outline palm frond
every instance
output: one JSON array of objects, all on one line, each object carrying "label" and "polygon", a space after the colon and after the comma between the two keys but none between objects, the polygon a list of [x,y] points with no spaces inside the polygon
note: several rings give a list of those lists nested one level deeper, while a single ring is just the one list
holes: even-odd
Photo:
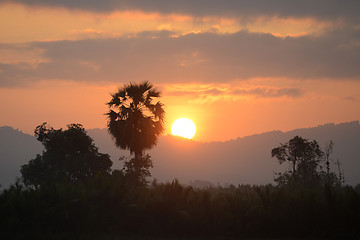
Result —
[{"label": "palm frond", "polygon": [[165,117],[165,111],[163,107],[164,105],[162,103],[158,102],[154,105],[154,110],[153,112],[155,116],[155,118],[159,119],[162,123],[164,121]]},{"label": "palm frond", "polygon": [[124,149],[128,149],[132,153],[141,152],[146,149],[150,148],[156,144],[157,138],[163,131],[164,127],[163,127],[165,112],[163,108],[163,104],[159,102],[153,104],[153,99],[160,97],[161,93],[155,89],[153,85],[148,81],[145,81],[139,84],[130,82],[119,89],[116,93],[111,95],[113,99],[108,103],[110,111],[105,115],[108,115],[108,130],[114,139],[117,147]]},{"label": "palm frond", "polygon": [[157,89],[152,89],[148,91],[148,96],[151,98],[157,98],[161,97],[161,92],[156,90]]}]

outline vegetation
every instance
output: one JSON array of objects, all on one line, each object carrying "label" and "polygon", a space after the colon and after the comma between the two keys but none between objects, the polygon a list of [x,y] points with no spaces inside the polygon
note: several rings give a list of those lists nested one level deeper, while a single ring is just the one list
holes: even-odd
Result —
[{"label": "vegetation", "polygon": [[141,183],[146,182],[146,178],[150,176],[149,168],[153,166],[149,155],[144,155],[144,150],[153,147],[157,142],[158,136],[163,132],[164,126],[164,120],[165,112],[163,108],[163,104],[158,101],[154,104],[154,99],[159,98],[161,93],[155,89],[153,85],[147,81],[139,84],[130,83],[119,89],[116,93],[112,94],[112,100],[108,102],[109,110],[107,114],[108,118],[108,130],[114,139],[117,147],[130,150],[130,154],[135,154],[135,157],[128,161],[125,165],[124,172]]},{"label": "vegetation", "polygon": [[162,129],[164,112],[161,103],[153,104],[151,98],[160,96],[148,82],[139,85],[129,84],[114,94],[109,106],[118,108],[119,113],[110,109],[108,127],[118,146],[130,150],[136,157],[126,162],[122,171],[110,169],[112,163],[107,154],[99,153],[92,140],[80,124],[70,124],[66,130],[49,128],[45,123],[35,128],[35,135],[45,148],[44,152],[21,167],[22,179],[0,193],[0,239],[121,239],[150,237],[155,238],[184,238],[206,239],[219,237],[229,239],[260,238],[290,238],[359,239],[360,231],[358,227],[360,212],[360,185],[354,187],[342,185],[343,173],[336,174],[331,171],[331,155],[334,143],[329,143],[323,152],[316,141],[310,141],[297,136],[271,151],[271,155],[279,160],[280,164],[289,162],[291,169],[280,174],[275,179],[277,185],[254,186],[244,185],[221,187],[196,188],[182,185],[176,180],[169,183],[159,183],[155,180],[149,185],[146,180],[150,173],[149,169],[152,165],[150,157],[142,152],[146,149],[152,147]]},{"label": "vegetation", "polygon": [[[0,194],[0,231],[4,239],[105,239],[125,239],[129,237],[178,238],[203,238],[218,237],[235,239],[242,238],[300,238],[307,237],[344,239],[357,239],[360,235],[358,227],[358,219],[360,212],[360,184],[355,188],[349,186],[318,184],[295,184],[291,179],[299,179],[303,182],[308,173],[298,170],[301,164],[325,161],[325,166],[329,157],[319,160],[320,154],[317,144],[297,137],[271,152],[280,159],[286,152],[287,156],[284,161],[296,162],[295,170],[297,175],[289,172],[288,182],[281,182],[277,185],[253,186],[247,185],[210,187],[201,189],[181,185],[175,180],[170,183],[159,183],[155,180],[149,185],[145,183],[135,185],[131,184],[132,179],[127,172],[117,170],[109,172],[108,156],[99,153],[82,127],[77,124],[69,125],[67,130],[55,130],[43,124],[36,128],[35,134],[45,147],[45,151],[22,168],[23,183],[18,182]],[[308,154],[292,150],[301,148],[293,142],[301,144]],[[320,172],[310,172],[315,175]],[[132,165],[125,168],[131,169]]]},{"label": "vegetation", "polygon": [[300,238],[307,237],[343,239],[359,239],[358,217],[360,212],[360,192],[351,187],[332,188],[327,191],[323,188],[314,189],[281,187],[272,185],[260,186],[245,185],[199,189],[181,185],[176,181],[167,184],[153,182],[150,186],[131,188],[127,186],[122,176],[115,173],[107,176],[98,175],[86,183],[67,183],[59,184],[53,188],[29,189],[18,184],[7,189],[0,195],[1,233],[4,238],[30,239],[42,237],[46,239],[89,239],[104,239],[104,236],[110,236],[114,239],[127,236],[150,237],[202,238],[206,239],[212,237],[241,238]]},{"label": "vegetation", "polygon": [[21,167],[22,180],[25,186],[37,188],[41,186],[51,186],[57,183],[74,183],[88,179],[100,174],[109,174],[111,169],[112,163],[108,154],[103,154],[98,152],[98,148],[94,145],[93,140],[87,134],[84,128],[79,124],[74,124],[68,125],[68,129],[64,130],[60,129],[56,130],[48,127],[46,123],[41,124],[35,128],[35,137],[44,145],[45,149],[42,155],[37,155],[35,159],[30,160],[29,163]]},{"label": "vegetation", "polygon": [[341,185],[343,181],[343,177],[340,169],[338,175],[331,171],[330,163],[334,145],[332,141],[326,146],[324,152],[319,146],[316,140],[310,141],[299,136],[295,136],[286,143],[279,146],[279,147],[272,149],[271,153],[272,157],[276,157],[279,161],[279,163],[289,162],[292,169],[283,173],[278,173],[274,181],[281,185],[298,184],[310,187],[321,185],[332,186]]}]

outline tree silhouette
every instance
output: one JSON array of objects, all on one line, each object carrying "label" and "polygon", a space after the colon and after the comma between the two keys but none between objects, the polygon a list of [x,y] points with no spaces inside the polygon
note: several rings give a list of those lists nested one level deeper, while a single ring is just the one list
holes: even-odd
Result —
[{"label": "tree silhouette", "polygon": [[279,147],[272,149],[271,153],[272,157],[276,157],[279,161],[280,165],[281,164],[287,161],[291,163],[292,170],[279,175],[279,177],[274,180],[280,183],[299,182],[306,184],[310,184],[318,181],[319,183],[320,177],[318,171],[318,167],[320,162],[323,158],[324,154],[315,140],[311,142],[299,136],[296,136],[288,142],[279,146]]},{"label": "tree silhouette", "polygon": [[[334,150],[334,143],[331,139],[330,142],[326,143],[324,151],[324,161],[325,163],[326,171],[322,171],[322,176],[324,184],[328,186],[341,186],[343,182],[344,178],[342,173],[340,160],[338,159],[334,162],[334,161],[331,156]],[[335,174],[337,173],[331,171],[331,167],[330,166],[331,162],[332,162],[336,163],[335,164],[338,169],[338,174]]]},{"label": "tree silhouette", "polygon": [[49,128],[44,122],[43,124],[36,127],[35,131],[35,135],[40,142],[44,145],[45,149],[42,155],[37,155],[35,159],[30,160],[28,164],[21,166],[22,179],[25,185],[32,186],[36,188],[40,186],[58,182],[63,182],[74,183],[94,176],[98,173],[110,173],[111,169],[112,163],[108,154],[103,154],[98,152],[98,148],[93,144],[93,139],[88,136],[81,124],[69,124],[67,130]]},{"label": "tree silhouette", "polygon": [[151,160],[149,156],[144,156],[144,150],[153,147],[157,142],[158,137],[163,131],[164,118],[165,112],[163,108],[163,104],[158,101],[154,104],[154,99],[159,98],[161,93],[155,89],[150,82],[146,81],[138,84],[131,83],[125,85],[112,95],[112,100],[108,102],[109,110],[107,114],[108,118],[108,130],[115,141],[116,146],[120,148],[129,150],[131,154],[135,154],[135,158],[131,159],[124,167],[128,167],[125,172],[130,172],[141,180],[150,175],[148,168],[152,166]]}]

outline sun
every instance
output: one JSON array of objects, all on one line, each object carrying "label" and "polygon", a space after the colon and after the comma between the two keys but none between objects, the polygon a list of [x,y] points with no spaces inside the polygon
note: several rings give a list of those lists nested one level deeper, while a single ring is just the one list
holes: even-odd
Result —
[{"label": "sun", "polygon": [[190,139],[194,136],[196,131],[196,127],[194,123],[190,119],[186,118],[179,118],[172,124],[171,131],[172,135],[180,136],[186,138]]}]

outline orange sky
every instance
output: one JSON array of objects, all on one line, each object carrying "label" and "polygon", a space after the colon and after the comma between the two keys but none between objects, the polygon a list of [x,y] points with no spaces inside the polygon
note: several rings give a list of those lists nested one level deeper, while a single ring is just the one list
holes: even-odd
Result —
[{"label": "orange sky", "polygon": [[338,123],[360,119],[360,71],[358,65],[360,57],[359,19],[340,15],[335,17],[325,15],[320,11],[308,15],[290,8],[288,12],[275,12],[266,9],[246,15],[230,10],[239,6],[214,6],[215,11],[209,7],[203,11],[190,10],[186,7],[148,9],[136,6],[126,8],[116,7],[112,10],[97,11],[96,7],[61,5],[46,3],[30,6],[18,1],[0,4],[0,112],[0,126],[9,125],[31,134],[35,127],[45,121],[55,127],[63,127],[69,123],[81,123],[87,128],[102,128],[106,126],[106,103],[118,86],[131,81],[151,80],[163,94],[161,100],[166,106],[166,134],[170,134],[171,123],[178,118],[185,117],[192,119],[198,128],[194,139],[201,141],[222,141],[272,130],[287,130],[314,126],[330,122]]}]

